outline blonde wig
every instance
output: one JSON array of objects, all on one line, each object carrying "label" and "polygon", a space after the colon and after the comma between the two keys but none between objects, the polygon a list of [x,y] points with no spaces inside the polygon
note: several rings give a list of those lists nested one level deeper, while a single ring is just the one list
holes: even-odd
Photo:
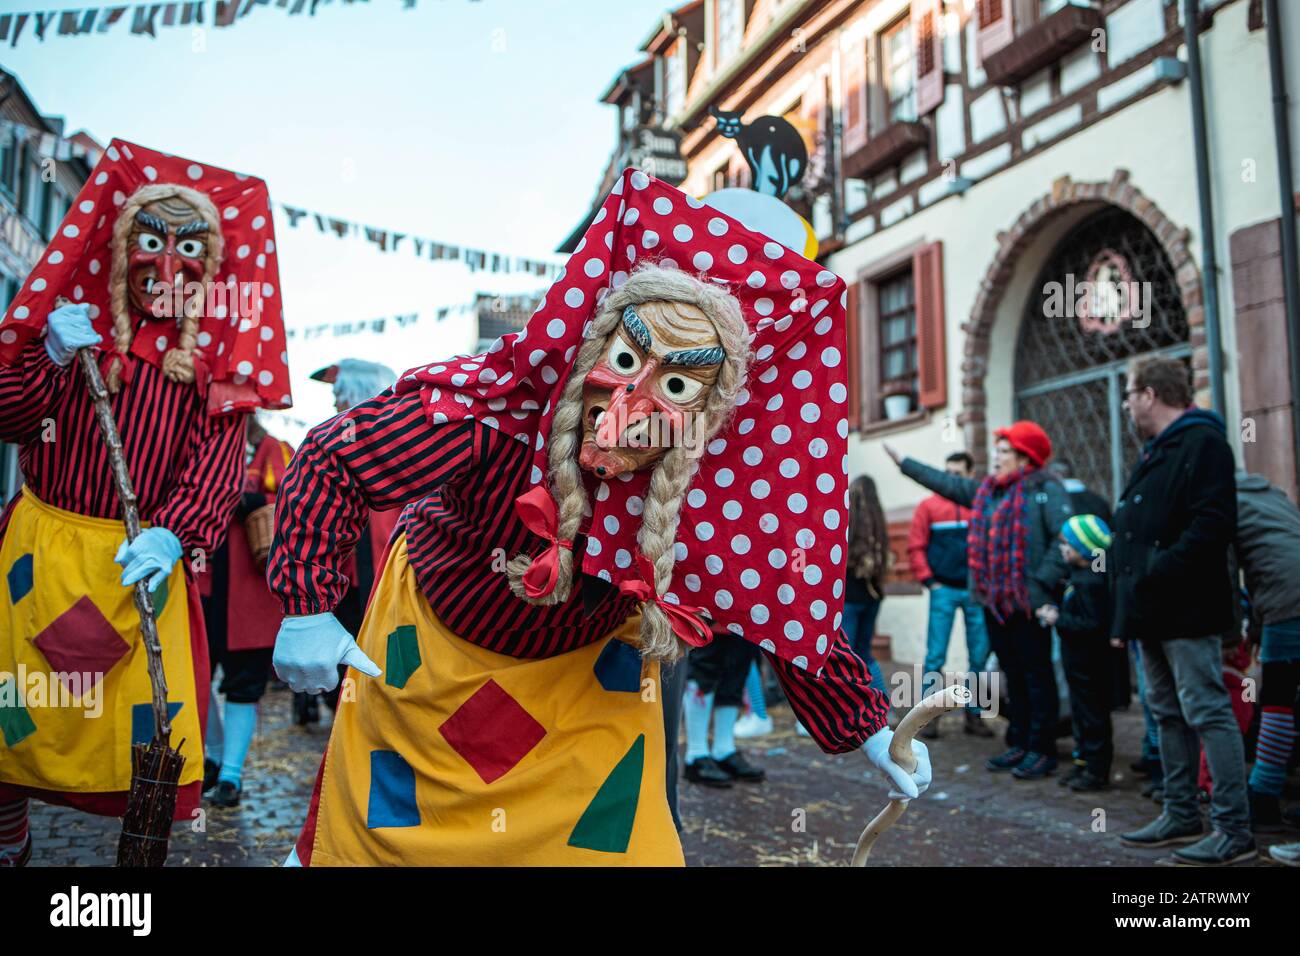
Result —
[{"label": "blonde wig", "polygon": [[[688,303],[703,312],[718,334],[725,356],[718,378],[694,424],[690,445],[702,450],[731,417],[748,368],[750,335],[736,299],[716,283],[704,281],[679,270],[647,264],[634,271],[620,288],[608,294],[586,332],[555,411],[549,437],[548,460],[551,493],[558,509],[558,539],[572,542],[589,507],[578,461],[583,431],[583,387],[586,376],[606,352],[627,307],[657,301]],[[681,509],[689,483],[698,466],[692,448],[682,444],[672,446],[652,468],[637,546],[654,567],[654,591],[661,596],[670,589],[675,558],[674,547]],[[642,605],[641,652],[646,659],[676,661],[687,648],[672,631],[667,614],[651,601]],[[531,604],[555,604],[569,600],[575,562],[571,548],[560,547],[558,583],[550,594],[529,599],[521,581],[533,558],[520,554],[508,561],[507,572],[512,592]]]},{"label": "blonde wig", "polygon": [[[171,381],[187,383],[195,380],[193,353],[197,340],[198,323],[205,310],[209,285],[215,276],[222,259],[223,243],[218,211],[210,199],[202,193],[178,184],[158,183],[141,187],[126,200],[114,226],[112,238],[112,262],[110,278],[110,307],[113,320],[113,332],[116,349],[125,356],[135,336],[129,310],[127,275],[129,255],[128,238],[137,214],[148,205],[161,200],[180,199],[192,206],[208,226],[204,272],[200,283],[202,290],[201,295],[185,302],[183,315],[179,317],[179,334],[177,346],[163,355],[162,370]],[[114,357],[109,369],[106,386],[115,394],[121,386],[121,358]],[[173,277],[164,277],[169,283]]]}]

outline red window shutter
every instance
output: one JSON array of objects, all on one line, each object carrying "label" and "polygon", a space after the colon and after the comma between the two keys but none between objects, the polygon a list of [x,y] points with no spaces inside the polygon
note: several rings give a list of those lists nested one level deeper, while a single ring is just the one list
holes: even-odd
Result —
[{"label": "red window shutter", "polygon": [[912,32],[916,46],[915,59],[915,93],[918,116],[928,113],[942,102],[944,95],[944,76],[942,39],[940,34],[941,0],[914,0],[911,9]]},{"label": "red window shutter", "polygon": [[800,116],[811,121],[813,126],[816,131],[814,135],[814,147],[819,149],[825,136],[826,74],[821,69],[814,71],[812,80],[802,98],[800,106]]},{"label": "red window shutter", "polygon": [[942,267],[942,241],[936,241],[920,248],[913,254],[913,277],[915,296],[919,389],[919,402],[922,407],[931,409],[944,406],[947,402],[947,378],[943,276]]},{"label": "red window shutter", "polygon": [[865,146],[867,139],[867,70],[865,43],[853,45],[843,53],[843,75],[842,79],[843,97],[842,111],[843,133],[843,151],[845,155],[850,155]]},{"label": "red window shutter", "polygon": [[849,429],[856,430],[863,424],[861,412],[863,389],[862,385],[864,369],[861,343],[862,337],[862,318],[860,312],[860,282],[848,282],[846,311],[848,368],[847,398]]},{"label": "red window shutter", "polygon": [[976,49],[978,58],[982,61],[985,57],[1010,43],[1014,37],[1013,17],[1010,0],[978,0]]}]

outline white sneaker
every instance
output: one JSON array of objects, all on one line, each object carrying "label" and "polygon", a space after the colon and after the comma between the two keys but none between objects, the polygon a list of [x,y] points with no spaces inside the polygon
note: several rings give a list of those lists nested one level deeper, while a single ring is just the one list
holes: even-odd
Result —
[{"label": "white sneaker", "polygon": [[1269,852],[1272,859],[1287,866],[1300,867],[1300,842],[1285,844],[1280,844],[1270,847]]},{"label": "white sneaker", "polygon": [[760,718],[751,711],[737,720],[734,727],[734,736],[738,738],[751,738],[771,734],[774,726],[771,717]]},{"label": "white sneaker", "polygon": [[796,721],[795,729],[799,736],[810,738],[811,734],[801,722]]}]

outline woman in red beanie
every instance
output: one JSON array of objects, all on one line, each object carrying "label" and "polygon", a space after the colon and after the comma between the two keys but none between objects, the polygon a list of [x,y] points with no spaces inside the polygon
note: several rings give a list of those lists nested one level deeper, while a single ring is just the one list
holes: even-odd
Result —
[{"label": "woman in red beanie", "polygon": [[1040,426],[1027,420],[996,430],[994,472],[982,480],[961,477],[901,456],[887,443],[884,448],[906,476],[974,512],[967,536],[969,586],[973,598],[983,606],[989,636],[1007,683],[1009,729],[1007,735],[1007,752],[986,762],[990,772],[1010,771],[1019,779],[1038,779],[1055,771],[1057,761],[1055,740],[1058,717],[1058,696],[1052,663],[1050,631],[1040,625],[1031,610],[1051,601],[1035,579],[1035,571],[1060,561],[1055,542],[1063,523],[1071,516],[1070,498],[1061,484],[1042,469],[1053,452],[1050,439]]}]

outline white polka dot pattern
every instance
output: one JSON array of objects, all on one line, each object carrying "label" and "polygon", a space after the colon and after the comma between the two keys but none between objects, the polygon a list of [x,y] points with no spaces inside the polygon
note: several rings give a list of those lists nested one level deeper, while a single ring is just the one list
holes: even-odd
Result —
[{"label": "white polka dot pattern", "polygon": [[[221,384],[219,409],[224,412],[288,408],[291,401],[282,313],[278,294],[279,278],[268,190],[263,181],[114,139],[74,201],[26,285],[11,304],[0,333],[0,364],[11,364],[31,336],[40,334],[58,296],[87,304],[97,332],[112,341],[110,298],[111,235],[122,207],[144,185],[173,183],[200,191],[213,202],[226,253],[219,268],[221,304],[211,292],[198,330],[198,352],[212,382]],[[165,353],[177,345],[178,330],[173,323],[159,323],[135,338],[130,352],[139,359],[159,366]],[[267,250],[254,258],[249,255],[252,248]]]},{"label": "white polka dot pattern", "polygon": [[[844,397],[846,393],[844,283],[832,273],[639,171],[627,171],[616,183],[570,261],[522,332],[505,336],[487,352],[416,369],[401,379],[398,390],[424,389],[431,418],[454,420],[509,411],[508,432],[549,435],[552,411],[597,303],[642,262],[666,262],[727,283],[739,300],[753,336],[754,359],[740,400],[747,414],[735,416],[706,449],[685,500],[678,529],[673,589],[686,604],[700,605],[733,632],[814,673],[823,665],[842,606],[843,532],[826,533],[841,526],[848,478],[834,463],[847,455]],[[636,541],[649,475],[640,473],[599,484],[593,499],[582,571],[618,582],[636,577]],[[548,469],[547,445],[533,437],[531,483],[541,483]]]}]

